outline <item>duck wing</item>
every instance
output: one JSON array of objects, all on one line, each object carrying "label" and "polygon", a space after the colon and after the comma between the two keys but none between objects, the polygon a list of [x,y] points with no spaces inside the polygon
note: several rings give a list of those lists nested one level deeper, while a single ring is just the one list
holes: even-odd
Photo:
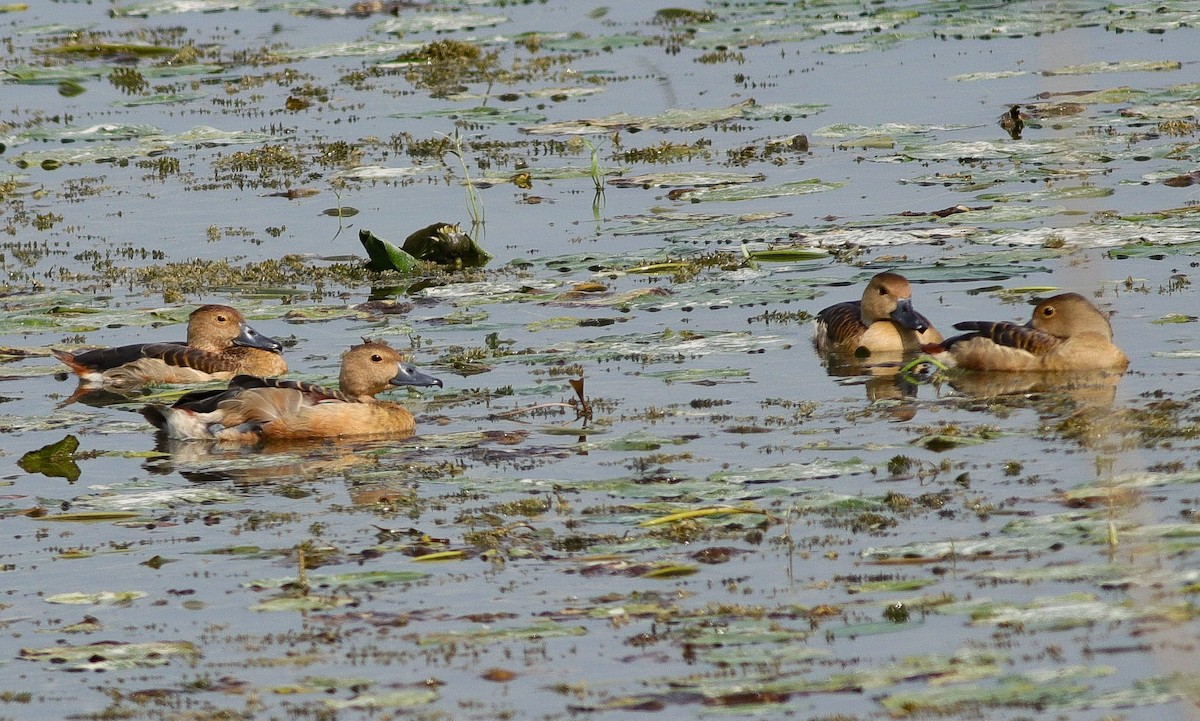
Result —
[{"label": "duck wing", "polygon": [[985,338],[1000,346],[1025,351],[1035,356],[1044,356],[1061,346],[1065,341],[1058,337],[1032,328],[1026,325],[1009,322],[967,321],[954,324],[956,329],[970,332],[948,339],[942,344],[944,348],[951,349],[957,343],[977,338]]},{"label": "duck wing", "polygon": [[303,381],[240,375],[234,377],[230,384],[230,389],[217,399],[206,400],[205,403],[214,403],[222,415],[221,424],[226,427],[239,426],[248,423],[264,424],[273,421],[298,418],[308,410],[318,405],[337,404],[361,404],[360,400],[334,389]]},{"label": "duck wing", "polygon": [[822,344],[836,344],[851,338],[857,338],[866,328],[861,320],[861,301],[845,301],[825,308],[817,314],[818,336],[824,336],[824,341],[817,341]]},{"label": "duck wing", "polygon": [[78,374],[100,372],[128,364],[147,357],[146,348],[157,347],[156,353],[169,354],[175,349],[188,347],[182,343],[159,342],[127,345],[114,347],[94,349],[77,353],[58,350],[51,350],[54,356]]}]

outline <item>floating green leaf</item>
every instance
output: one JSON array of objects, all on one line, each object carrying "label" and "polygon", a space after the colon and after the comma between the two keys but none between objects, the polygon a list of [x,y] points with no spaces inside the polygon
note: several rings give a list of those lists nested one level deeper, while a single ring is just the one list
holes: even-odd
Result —
[{"label": "floating green leaf", "polygon": [[389,270],[404,273],[411,273],[416,267],[417,259],[405,251],[384,240],[377,237],[370,230],[362,229],[359,232],[359,238],[369,257],[367,268],[373,271],[380,272]]},{"label": "floating green leaf", "polygon": [[80,445],[76,436],[69,434],[62,439],[36,450],[25,453],[18,462],[19,466],[28,473],[40,473],[49,477],[62,477],[71,482],[77,481],[81,474],[80,468],[75,462],[75,453]]}]

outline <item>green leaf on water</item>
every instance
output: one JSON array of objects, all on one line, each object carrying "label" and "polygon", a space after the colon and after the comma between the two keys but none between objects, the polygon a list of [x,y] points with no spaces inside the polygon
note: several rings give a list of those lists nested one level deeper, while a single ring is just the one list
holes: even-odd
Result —
[{"label": "green leaf on water", "polygon": [[418,260],[407,252],[376,236],[370,230],[362,229],[359,232],[359,239],[370,258],[366,266],[369,270],[380,272],[392,270],[407,273],[413,272]]},{"label": "green leaf on water", "polygon": [[62,439],[36,450],[25,453],[18,462],[19,467],[29,473],[40,473],[49,477],[61,477],[73,482],[79,479],[81,471],[75,461],[75,453],[80,445],[76,436],[69,434]]},{"label": "green leaf on water", "polygon": [[1177,313],[1170,313],[1166,315],[1151,321],[1152,324],[1164,325],[1165,324],[1177,324],[1195,322],[1200,320],[1197,316],[1188,315]]},{"label": "green leaf on water", "polygon": [[640,577],[647,579],[670,579],[688,576],[694,574],[698,571],[698,567],[688,564],[667,564],[665,565],[657,566],[643,573]]},{"label": "green leaf on water", "polygon": [[58,83],[57,91],[60,96],[68,98],[75,97],[86,92],[86,87],[82,84],[74,80],[64,80]]}]

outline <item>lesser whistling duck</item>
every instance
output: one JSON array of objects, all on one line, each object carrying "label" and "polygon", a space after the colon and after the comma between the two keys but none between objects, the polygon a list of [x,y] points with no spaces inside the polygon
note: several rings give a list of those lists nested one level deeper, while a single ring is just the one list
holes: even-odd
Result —
[{"label": "lesser whistling duck", "polygon": [[1045,371],[1054,372],[1111,369],[1125,370],[1129,359],[1113,342],[1113,334],[1109,318],[1079,293],[1063,293],[1043,300],[1036,305],[1029,323],[971,321],[954,324],[956,329],[969,331],[930,348],[939,360],[961,368],[983,371]]},{"label": "lesser whistling duck", "polygon": [[225,390],[193,392],[184,396],[172,406],[150,405],[143,408],[143,416],[173,439],[209,439],[240,443],[255,443],[262,441],[328,439],[355,436],[407,437],[413,433],[415,426],[412,414],[399,403],[375,399],[375,395],[391,386],[442,386],[441,380],[418,371],[397,351],[381,341],[365,341],[343,354],[338,390],[304,382],[262,378],[246,375],[236,376]]},{"label": "lesser whistling duck", "polygon": [[226,305],[203,305],[189,315],[186,343],[162,342],[136,344],[78,352],[52,350],[54,356],[69,367],[85,385],[125,387],[158,383],[188,383],[228,379],[241,372],[269,376],[285,373],[288,367],[282,356],[281,344],[249,327],[240,311]]},{"label": "lesser whistling duck", "polygon": [[897,273],[885,272],[874,276],[864,290],[861,301],[846,301],[829,306],[818,313],[814,341],[817,351],[824,353],[841,353],[860,357],[872,354],[916,352],[925,344],[941,342],[942,336],[926,318],[914,310],[912,303],[912,289],[908,280]]}]

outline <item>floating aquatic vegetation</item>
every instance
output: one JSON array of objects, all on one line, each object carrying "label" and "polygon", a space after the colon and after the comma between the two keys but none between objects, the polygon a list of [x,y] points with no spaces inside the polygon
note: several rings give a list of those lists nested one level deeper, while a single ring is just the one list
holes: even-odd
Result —
[{"label": "floating aquatic vegetation", "polygon": [[448,13],[428,12],[421,12],[386,19],[376,22],[371,28],[373,32],[403,35],[427,32],[443,33],[487,27],[493,27],[508,22],[509,18],[502,15],[486,15],[481,13],[461,12]]},{"label": "floating aquatic vegetation", "polygon": [[1010,193],[996,193],[990,192],[980,193],[975,196],[978,200],[1005,203],[1020,202],[1024,203],[1046,200],[1061,200],[1087,198],[1100,198],[1112,196],[1114,192],[1112,188],[1097,186],[1055,186],[1055,187],[1034,191]]},{"label": "floating aquatic vegetation", "polygon": [[465,108],[442,108],[418,111],[393,113],[388,117],[405,118],[416,118],[439,117],[479,124],[502,123],[513,125],[528,123],[537,123],[545,120],[545,115],[525,108],[511,108],[487,106],[476,106]]},{"label": "floating aquatic vegetation", "polygon": [[645,36],[633,33],[602,35],[592,35],[570,32],[534,32],[515,35],[513,40],[528,47],[560,52],[609,52],[617,49],[643,46],[651,43],[651,39]]},{"label": "floating aquatic vegetation", "polygon": [[[475,185],[481,187],[513,183],[519,178],[523,177],[531,183],[537,181],[572,179],[582,179],[592,177],[592,168],[585,166],[569,166],[554,167],[550,166],[529,166],[514,174],[502,175],[486,175],[474,178],[470,181]],[[599,169],[602,176],[618,175],[624,172],[624,168]]]},{"label": "floating aquatic vegetation", "polygon": [[835,55],[855,54],[892,49],[918,36],[917,34],[907,33],[880,33],[867,36],[862,40],[846,43],[825,45],[820,48],[822,52]]},{"label": "floating aquatic vegetation", "polygon": [[41,648],[22,648],[19,653],[20,658],[54,664],[56,668],[69,671],[113,671],[164,666],[177,659],[187,662],[195,661],[202,655],[195,644],[185,641],[158,641],[131,643],[111,641],[84,645],[59,645]]},{"label": "floating aquatic vegetation", "polygon": [[683,130],[696,129],[741,118],[745,109],[754,106],[753,99],[727,107],[690,110],[684,109],[671,109],[657,116],[633,116],[626,113],[620,113],[600,118],[545,123],[520,128],[522,132],[537,135],[574,135],[610,133],[617,130],[638,131],[654,129],[663,130]]},{"label": "floating aquatic vegetation", "polygon": [[118,145],[112,142],[98,142],[81,145],[72,144],[60,149],[44,151],[29,151],[13,157],[11,161],[19,167],[39,166],[48,170],[63,164],[102,163],[122,162],[141,157],[152,157],[160,155],[177,146],[214,147],[242,144],[259,144],[272,138],[269,134],[250,131],[224,131],[206,126],[198,126],[177,134],[156,134],[131,136],[135,143],[128,145]]},{"label": "floating aquatic vegetation", "polygon": [[791,463],[763,468],[716,472],[706,479],[711,482],[741,484],[749,484],[833,478],[870,472],[872,466],[856,458],[846,460],[834,461],[823,459],[814,460],[807,463]]},{"label": "floating aquatic vegetation", "polygon": [[770,186],[719,187],[711,188],[688,189],[680,192],[675,196],[679,199],[695,202],[722,201],[740,201],[756,199],[796,196],[835,190],[846,185],[845,181],[823,181],[817,178]]},{"label": "floating aquatic vegetation", "polygon": [[583,636],[588,633],[584,627],[549,621],[544,621],[530,626],[507,628],[484,628],[460,631],[433,632],[417,635],[416,642],[421,646],[439,646],[447,644],[477,644],[494,643],[513,640],[537,640],[553,638]]},{"label": "floating aquatic vegetation", "polygon": [[57,141],[64,143],[80,141],[89,142],[127,140],[144,137],[161,136],[163,131],[154,126],[142,124],[103,123],[87,127],[68,126],[31,128],[10,133],[0,138],[0,142],[7,148],[12,148],[25,143],[36,141],[50,142]]},{"label": "floating aquatic vegetation", "polygon": [[441,172],[444,168],[439,165],[431,165],[387,168],[389,167],[366,165],[337,171],[332,174],[332,178],[339,179],[367,181],[404,179],[425,176]]},{"label": "floating aquatic vegetation", "polygon": [[394,270],[404,273],[412,272],[420,261],[453,266],[477,266],[486,264],[492,257],[472,237],[462,231],[457,224],[435,223],[410,234],[405,240],[402,248],[398,248],[365,229],[359,231],[359,238],[370,258],[367,267],[374,271]]},{"label": "floating aquatic vegetation", "polygon": [[985,71],[960,74],[949,77],[948,80],[959,82],[965,82],[983,80],[993,80],[1017,77],[1028,74],[1028,71],[1012,70],[1004,70],[1002,71]]},{"label": "floating aquatic vegetation", "polygon": [[137,591],[96,591],[94,592],[73,592],[50,595],[45,598],[48,603],[64,605],[112,605],[127,604],[147,596],[147,592]]},{"label": "floating aquatic vegetation", "polygon": [[1084,75],[1113,72],[1159,72],[1181,70],[1182,64],[1177,61],[1122,60],[1120,61],[1099,62],[1077,65],[1071,65],[1040,71],[1043,76],[1072,75]]},{"label": "floating aquatic vegetation", "polygon": [[404,709],[415,708],[429,704],[439,699],[440,695],[434,689],[405,689],[375,693],[359,693],[354,698],[345,700],[327,699],[322,702],[325,708],[335,711],[346,709]]},{"label": "floating aquatic vegetation", "polygon": [[950,716],[975,713],[982,709],[1005,708],[1037,708],[1051,710],[1079,705],[1089,708],[1093,707],[1088,701],[1095,694],[1087,680],[1114,674],[1116,669],[1106,666],[1077,666],[1056,669],[1042,673],[1028,672],[999,677],[994,686],[971,685],[934,688],[922,691],[887,694],[879,700],[884,708],[896,718],[920,715],[937,715]]},{"label": "floating aquatic vegetation", "polygon": [[762,182],[767,177],[760,173],[749,173],[701,171],[699,172],[657,172],[617,178],[607,181],[611,185],[624,188],[631,187],[653,188],[658,187],[702,187]]},{"label": "floating aquatic vegetation", "polygon": [[[278,60],[295,60],[342,57],[382,56],[394,56],[418,51],[425,45],[421,42],[381,41],[362,40],[332,43],[304,48],[273,48],[272,53]],[[382,61],[380,67],[386,67],[387,63]]]},{"label": "floating aquatic vegetation", "polygon": [[131,491],[114,489],[102,490],[75,498],[73,504],[76,508],[89,509],[102,513],[112,512],[143,511],[174,509],[189,505],[233,504],[242,500],[239,496],[217,488],[186,487],[164,489]]},{"label": "floating aquatic vegetation", "polygon": [[173,93],[169,94],[159,94],[147,95],[131,99],[114,101],[112,105],[122,107],[137,107],[149,105],[159,105],[185,103],[203,99],[209,96],[203,93]]},{"label": "floating aquatic vegetation", "polygon": [[75,461],[79,443],[78,439],[74,435],[68,434],[61,440],[43,447],[37,450],[25,453],[18,462],[19,466],[28,473],[38,473],[50,477],[61,477],[73,482],[79,479],[81,471]]},{"label": "floating aquatic vegetation", "polygon": [[148,17],[152,15],[200,12],[209,13],[252,8],[258,0],[150,0],[152,1],[125,5],[116,5],[110,11],[114,17]]},{"label": "floating aquatic vegetation", "polygon": [[[307,574],[305,580],[310,589],[357,589],[380,588],[395,584],[410,583],[425,578],[428,574],[416,571],[363,571],[334,574]],[[287,577],[283,578],[258,579],[244,583],[244,586],[258,590],[293,587],[299,583],[298,578]]]}]

